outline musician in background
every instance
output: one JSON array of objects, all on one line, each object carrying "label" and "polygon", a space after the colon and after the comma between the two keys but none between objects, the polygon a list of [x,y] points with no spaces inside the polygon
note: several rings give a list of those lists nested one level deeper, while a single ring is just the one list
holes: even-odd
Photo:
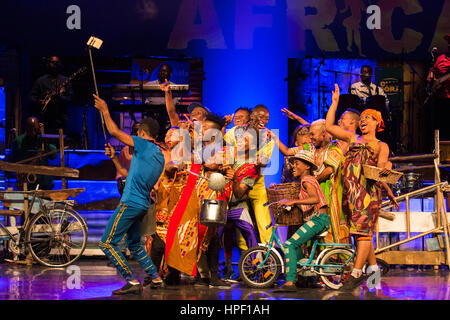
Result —
[{"label": "musician in background", "polygon": [[[144,85],[152,85],[159,86],[164,84],[167,83],[170,85],[174,85],[175,83],[171,81],[170,80],[173,72],[172,68],[169,64],[165,63],[164,63],[160,65],[160,66],[158,74],[158,79],[146,82]],[[165,98],[163,97],[156,97],[152,96],[147,98],[146,101],[147,104],[160,105],[164,105],[165,103]],[[176,97],[172,98],[175,105],[179,103],[180,99],[180,97]]]},{"label": "musician in background", "polygon": [[[33,114],[39,117],[40,121],[43,122],[47,133],[54,134],[58,134],[58,129],[64,128],[67,120],[67,105],[72,100],[73,92],[70,82],[65,85],[63,85],[67,78],[61,74],[63,66],[59,57],[57,56],[52,56],[47,60],[46,67],[46,73],[35,81],[32,87],[30,95],[30,99],[33,106]],[[45,108],[44,107],[43,101],[48,94],[53,91],[56,93]]]},{"label": "musician in background", "polygon": [[[450,78],[441,83],[439,88],[433,94],[435,95],[434,104],[431,109],[432,117],[431,121],[434,129],[439,129],[440,133],[440,140],[450,140],[449,127],[447,117],[444,116],[450,108]],[[448,51],[438,56],[428,75],[427,81],[436,83],[438,79],[443,80],[450,72],[450,34],[448,34],[443,37],[448,43]]]},{"label": "musician in background", "polygon": [[173,71],[171,66],[169,64],[165,63],[164,63],[160,65],[160,66],[158,74],[158,79],[154,79],[156,80],[146,82],[144,85],[160,85],[166,82],[166,79],[169,80],[169,84],[176,84],[171,81],[170,81],[172,74]]},{"label": "musician in background", "polygon": [[[361,82],[352,83],[350,93],[357,95],[365,104],[368,98],[375,95],[380,95],[386,97],[386,110],[389,111],[389,101],[387,96],[382,88],[372,82],[373,71],[372,67],[368,65],[361,66]],[[383,111],[382,109],[378,111]]]},{"label": "musician in background", "polygon": [[[44,142],[41,136],[44,132],[44,125],[38,121],[38,119],[34,117],[29,117],[26,122],[26,132],[16,137],[12,143],[11,154],[11,158],[14,163],[23,160],[28,159],[37,155],[56,150],[56,146],[55,145]],[[46,175],[39,175],[27,177],[28,176],[18,174],[17,177],[18,182],[17,187],[21,189],[23,185],[24,179],[27,179],[29,190],[34,190],[39,183],[39,189],[44,190],[51,190],[54,188],[53,177]],[[44,165],[48,167],[49,163],[48,159],[56,159],[58,153],[54,153],[46,157],[41,158],[34,161],[23,163],[30,165]]]}]

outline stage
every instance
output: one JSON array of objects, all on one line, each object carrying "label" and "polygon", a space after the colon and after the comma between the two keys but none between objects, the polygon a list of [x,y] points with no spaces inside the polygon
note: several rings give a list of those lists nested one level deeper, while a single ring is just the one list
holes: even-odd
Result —
[{"label": "stage", "polygon": [[[191,280],[182,277],[180,285],[167,287],[163,289],[144,289],[142,295],[112,296],[111,292],[123,286],[124,282],[114,267],[108,266],[106,258],[83,258],[70,267],[73,269],[59,268],[47,268],[36,264],[30,267],[8,263],[0,263],[0,300],[177,300],[180,304],[182,300],[189,301],[209,300],[246,301],[301,300],[450,300],[450,273],[446,266],[434,271],[432,267],[397,267],[390,270],[386,276],[382,277],[380,285],[371,289],[364,285],[350,293],[341,292],[323,288],[297,288],[297,292],[274,292],[274,288],[264,289],[254,289],[246,287],[241,283],[232,283],[230,289],[220,289],[194,286]],[[136,262],[132,260],[130,264],[142,281],[145,276]],[[79,267],[79,286],[72,276],[76,275],[74,267]]]}]

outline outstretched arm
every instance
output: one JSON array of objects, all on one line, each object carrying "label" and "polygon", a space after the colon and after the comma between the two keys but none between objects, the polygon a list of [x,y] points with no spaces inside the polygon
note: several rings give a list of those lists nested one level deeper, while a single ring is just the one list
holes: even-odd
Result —
[{"label": "outstretched arm", "polygon": [[282,113],[286,115],[287,117],[291,119],[299,122],[300,124],[305,125],[309,125],[309,121],[308,123],[306,120],[299,116],[295,114],[286,108],[282,108],[284,109],[281,109]]},{"label": "outstretched arm", "polygon": [[289,206],[296,205],[313,205],[319,203],[320,199],[318,194],[316,190],[312,184],[308,182],[304,182],[304,186],[308,195],[308,197],[304,199],[300,200],[289,200],[285,199],[280,201],[279,203],[282,204]]},{"label": "outstretched arm", "polygon": [[336,138],[350,143],[352,137],[356,135],[356,134],[346,130],[335,124],[335,119],[336,111],[339,101],[339,96],[340,92],[339,87],[336,83],[335,86],[335,91],[333,91],[332,100],[332,104],[329,109],[327,113],[325,125],[326,125],[326,129],[330,134]]},{"label": "outstretched arm", "polygon": [[279,149],[281,153],[285,156],[290,156],[295,155],[295,154],[294,150],[289,148],[281,142],[277,135],[276,135],[270,130],[266,128],[265,128],[274,140],[275,143]]},{"label": "outstretched arm", "polygon": [[105,101],[98,97],[97,95],[93,94],[95,101],[95,106],[103,116],[108,132],[114,137],[123,143],[132,147],[134,147],[134,143],[132,137],[119,129],[112,119],[107,105]]},{"label": "outstretched arm", "polygon": [[166,79],[164,83],[160,85],[161,90],[165,92],[165,99],[166,109],[168,113],[170,121],[172,127],[177,126],[178,126],[180,119],[178,114],[177,114],[174,102],[170,88],[169,81]]}]

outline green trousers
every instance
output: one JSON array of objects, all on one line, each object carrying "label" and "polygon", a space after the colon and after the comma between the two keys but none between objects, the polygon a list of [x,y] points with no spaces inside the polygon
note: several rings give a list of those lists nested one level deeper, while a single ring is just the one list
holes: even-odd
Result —
[{"label": "green trousers", "polygon": [[284,251],[286,258],[286,281],[296,282],[296,277],[297,261],[303,258],[303,253],[301,249],[301,245],[305,243],[311,239],[316,235],[321,233],[329,229],[330,223],[330,218],[327,213],[323,213],[315,212],[309,221],[301,226],[293,235],[290,239],[287,240],[284,247]]}]

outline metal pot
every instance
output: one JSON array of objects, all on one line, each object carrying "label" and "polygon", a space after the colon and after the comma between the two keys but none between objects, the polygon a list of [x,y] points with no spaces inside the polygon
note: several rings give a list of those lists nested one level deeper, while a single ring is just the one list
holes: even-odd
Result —
[{"label": "metal pot", "polygon": [[216,227],[214,226],[218,226],[225,225],[227,220],[227,215],[226,217],[227,209],[227,202],[223,200],[215,199],[204,199],[201,203],[201,207],[200,222],[202,225]]}]

